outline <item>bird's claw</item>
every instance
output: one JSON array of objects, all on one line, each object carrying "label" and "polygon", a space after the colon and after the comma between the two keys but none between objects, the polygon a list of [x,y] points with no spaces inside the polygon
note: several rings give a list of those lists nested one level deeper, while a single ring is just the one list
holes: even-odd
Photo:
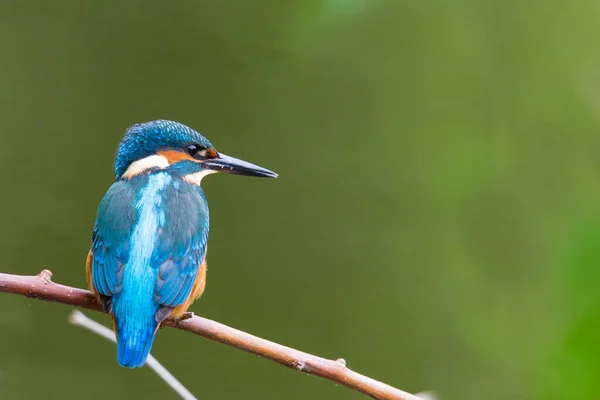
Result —
[{"label": "bird's claw", "polygon": [[191,318],[194,317],[194,313],[192,312],[185,312],[182,316],[178,318],[177,322],[179,323],[186,320]]}]

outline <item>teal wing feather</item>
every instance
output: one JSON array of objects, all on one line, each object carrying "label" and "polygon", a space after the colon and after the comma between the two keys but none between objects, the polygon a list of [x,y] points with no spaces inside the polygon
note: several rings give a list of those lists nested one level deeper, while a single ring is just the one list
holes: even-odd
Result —
[{"label": "teal wing feather", "polygon": [[132,230],[138,218],[134,208],[135,196],[135,188],[123,181],[118,181],[111,186],[101,202],[99,207],[92,240],[92,251],[93,255],[92,270],[92,281],[97,292],[106,297],[112,296],[121,292],[122,288],[124,267],[129,257],[130,239]]},{"label": "teal wing feather", "polygon": [[156,247],[153,254],[152,265],[159,268],[154,293],[154,301],[164,307],[172,308],[185,302],[191,293],[199,267],[205,258],[209,227],[208,209],[201,189],[188,184],[174,185],[168,189],[165,198],[166,223],[160,232]]}]

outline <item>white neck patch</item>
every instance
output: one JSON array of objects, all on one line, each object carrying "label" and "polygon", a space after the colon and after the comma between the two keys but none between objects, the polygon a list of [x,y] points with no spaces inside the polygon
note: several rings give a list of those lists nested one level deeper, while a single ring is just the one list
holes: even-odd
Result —
[{"label": "white neck patch", "polygon": [[162,169],[167,167],[170,165],[168,161],[165,157],[158,155],[153,155],[136,161],[130,164],[128,168],[122,176],[122,178],[130,179],[135,176],[143,172],[148,169],[153,168],[160,168]]},{"label": "white neck patch", "polygon": [[201,184],[202,179],[206,176],[215,173],[219,171],[206,169],[199,172],[191,174],[189,174],[183,177],[183,179],[192,184],[194,184],[200,186]]}]

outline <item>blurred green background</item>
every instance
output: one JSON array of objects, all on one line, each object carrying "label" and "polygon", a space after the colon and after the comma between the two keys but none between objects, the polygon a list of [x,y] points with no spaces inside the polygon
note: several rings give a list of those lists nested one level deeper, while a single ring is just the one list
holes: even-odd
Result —
[{"label": "blurred green background", "polygon": [[[162,118],[178,120],[206,134],[219,150],[279,172],[278,181],[225,176],[209,177],[204,184],[211,209],[208,289],[192,309],[198,314],[296,348],[331,358],[345,357],[349,367],[408,391],[435,390],[442,399],[598,399],[600,395],[600,70],[600,4],[596,1],[355,0],[143,2],[17,1],[0,1],[0,250],[3,272],[33,274],[49,267],[59,283],[85,287],[84,263],[98,203],[111,182],[114,151],[126,128],[133,123]],[[67,323],[68,307],[1,294],[0,299],[0,399],[88,399],[172,398],[176,396],[146,368],[132,371],[118,367],[113,344]],[[362,395],[222,345],[175,330],[160,330],[153,352],[199,399],[362,399]],[[108,325],[108,317],[96,313],[92,317]]]}]

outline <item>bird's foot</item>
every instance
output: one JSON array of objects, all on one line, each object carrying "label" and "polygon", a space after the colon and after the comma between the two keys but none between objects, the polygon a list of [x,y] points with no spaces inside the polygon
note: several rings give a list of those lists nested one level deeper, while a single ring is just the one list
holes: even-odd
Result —
[{"label": "bird's foot", "polygon": [[177,323],[179,323],[186,320],[191,318],[194,317],[194,313],[192,312],[185,312],[182,316],[178,318]]}]

